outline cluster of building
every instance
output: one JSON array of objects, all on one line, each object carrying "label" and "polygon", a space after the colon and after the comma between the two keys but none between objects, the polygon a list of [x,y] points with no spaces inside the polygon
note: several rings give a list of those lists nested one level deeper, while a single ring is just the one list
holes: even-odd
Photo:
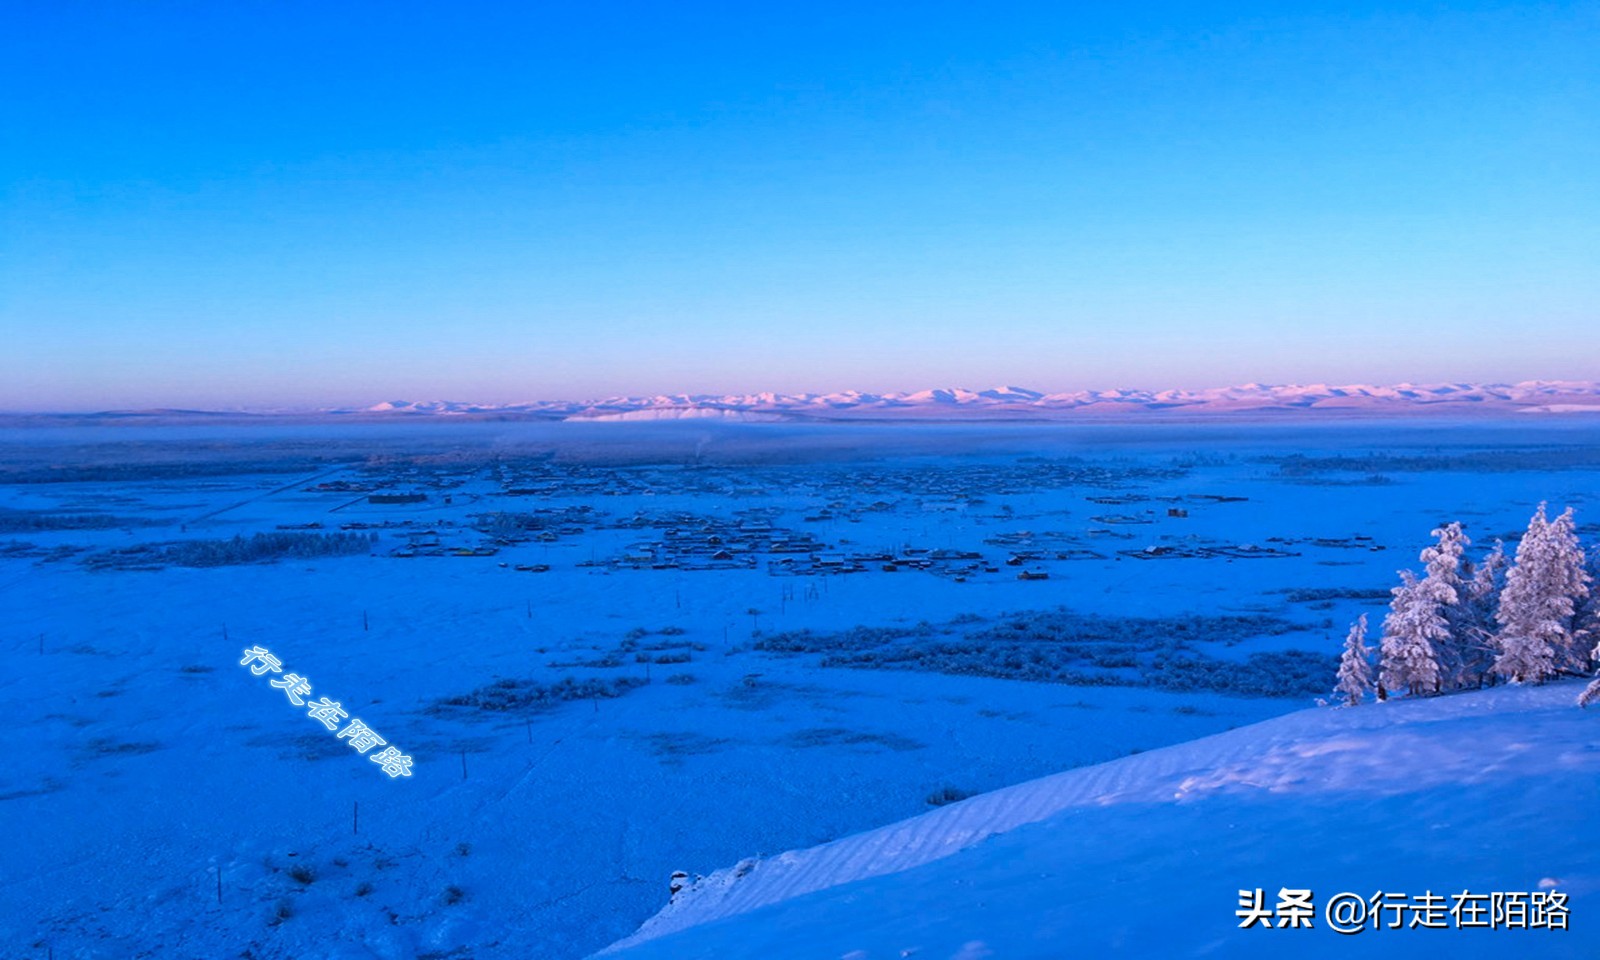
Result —
[{"label": "cluster of building", "polygon": [[630,569],[754,569],[761,555],[811,556],[829,548],[810,534],[775,526],[770,518],[775,511],[745,509],[729,519],[681,513],[649,515],[639,514],[618,523],[623,528],[647,528],[657,531],[657,538],[637,541],[627,546],[623,554],[604,561],[592,561],[588,564]]},{"label": "cluster of building", "polygon": [[[644,511],[613,517],[588,505],[480,512],[461,528],[448,520],[425,524],[409,520],[342,524],[343,530],[398,529],[405,542],[390,552],[394,557],[486,557],[529,542],[549,543],[600,528],[649,532],[610,557],[590,558],[579,566],[640,570],[764,570],[772,576],[812,576],[919,571],[959,580],[1013,571],[1020,580],[1048,580],[1047,566],[1055,562],[1116,559],[1254,559],[1296,556],[1288,541],[1273,537],[1264,545],[1165,538],[1157,545],[1116,549],[1113,541],[1135,539],[1125,528],[1154,524],[1163,519],[1186,519],[1193,505],[1241,502],[1248,498],[1216,494],[1151,496],[1128,489],[1129,484],[1178,476],[1182,469],[1131,465],[1093,465],[1070,460],[1027,458],[1019,462],[882,468],[858,465],[748,468],[690,465],[617,466],[529,460],[501,461],[476,477],[491,487],[475,499],[534,498],[553,504],[569,498],[712,494],[724,501],[771,495],[775,489],[812,504],[800,513],[804,523],[860,522],[870,515],[915,510],[944,513],[973,511],[998,497],[1087,484],[1103,491],[1084,498],[1097,506],[1123,508],[1091,516],[1095,527],[1076,533],[1024,530],[992,534],[983,543],[1003,549],[995,558],[970,550],[904,545],[878,550],[848,550],[812,533],[778,524],[790,512],[774,507],[748,508],[724,517],[678,510]],[[368,480],[331,480],[307,489],[363,495],[369,505],[425,504],[434,496],[446,503],[465,479],[448,464],[431,464],[396,470],[371,469]],[[1360,536],[1347,541],[1311,541],[1319,546],[1380,548]],[[1010,518],[1014,510],[1005,504],[985,510],[978,520]],[[547,564],[518,563],[516,571],[548,571]],[[469,530],[481,535],[474,543],[461,536]],[[316,523],[284,527],[318,530]]]}]

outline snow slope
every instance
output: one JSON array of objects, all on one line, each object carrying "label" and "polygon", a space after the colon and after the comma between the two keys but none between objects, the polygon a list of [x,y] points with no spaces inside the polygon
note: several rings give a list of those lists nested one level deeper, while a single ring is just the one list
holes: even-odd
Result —
[{"label": "snow slope", "polygon": [[[1579,685],[1564,683],[1338,709],[1312,709],[1180,745],[1023,783],[830,844],[737,865],[698,881],[634,934],[603,952],[627,958],[941,958],[1128,956],[1388,956],[1444,947],[1454,956],[1592,957],[1600,953],[1600,934],[1592,917],[1600,876],[1593,838],[1600,819],[1595,786],[1600,770],[1600,718],[1572,706]],[[1536,891],[1544,887],[1569,893],[1570,930],[1371,929],[1347,937],[1328,930],[1321,906],[1335,893]],[[1312,930],[1237,929],[1239,889],[1265,888],[1270,906],[1280,887],[1312,889],[1319,910]]]}]

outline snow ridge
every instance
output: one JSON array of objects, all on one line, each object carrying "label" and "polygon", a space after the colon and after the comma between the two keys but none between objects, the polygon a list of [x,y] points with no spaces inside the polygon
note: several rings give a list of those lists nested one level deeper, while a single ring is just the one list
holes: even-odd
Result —
[{"label": "snow ridge", "polygon": [[[809,849],[741,863],[697,880],[632,935],[606,948],[600,955],[628,950],[667,935],[857,881],[908,871],[973,848],[986,840],[1077,808],[1196,803],[1224,793],[1279,794],[1288,805],[1301,798],[1356,793],[1379,797],[1543,775],[1552,767],[1585,776],[1600,775],[1600,750],[1583,735],[1585,716],[1573,707],[1572,683],[1539,687],[1512,686],[1440,698],[1394,701],[1348,709],[1314,708],[1190,742],[1058,774],[988,793],[894,824]],[[1531,723],[1578,734],[1544,740],[1553,757],[1534,750]],[[1395,754],[1408,758],[1406,763],[1390,762]]]}]

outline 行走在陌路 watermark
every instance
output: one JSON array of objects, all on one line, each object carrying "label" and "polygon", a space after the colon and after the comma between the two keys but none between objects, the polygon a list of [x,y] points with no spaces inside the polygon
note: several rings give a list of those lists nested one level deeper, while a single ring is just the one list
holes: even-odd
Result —
[{"label": "\u884c\u8d70\u5728\u964c\u8def watermark", "polygon": [[[282,661],[263,647],[254,646],[245,650],[239,665],[248,666],[253,675],[282,674],[279,678],[270,680],[270,685],[283,690],[290,703],[297,707],[308,707],[307,716],[322,722],[329,732],[337,730],[336,738],[349,740],[352,748],[364,756],[376,747],[386,748],[367,757],[392,778],[411,776],[412,757],[403,754],[360,719],[350,717],[341,704],[323,696],[319,701],[308,702],[312,687],[310,681],[296,673],[283,674]],[[339,730],[339,721],[347,718],[350,722]]]},{"label": "\u884c\u8d70\u5728\u964c\u8def watermark", "polygon": [[[1337,934],[1352,935],[1379,929],[1439,929],[1564,930],[1568,928],[1567,894],[1551,889],[1534,891],[1438,894],[1428,891],[1418,894],[1379,891],[1368,895],[1349,892],[1337,892],[1323,901],[1322,922]],[[1238,922],[1239,928],[1313,928],[1318,911],[1312,889],[1279,888],[1275,903],[1270,903],[1263,888],[1239,889]]]}]

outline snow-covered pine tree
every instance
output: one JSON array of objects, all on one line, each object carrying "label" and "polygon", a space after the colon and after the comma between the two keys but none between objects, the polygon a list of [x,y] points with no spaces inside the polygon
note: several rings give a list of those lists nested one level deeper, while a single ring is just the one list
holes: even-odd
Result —
[{"label": "snow-covered pine tree", "polygon": [[1465,595],[1466,585],[1462,573],[1463,556],[1466,548],[1472,542],[1465,536],[1461,522],[1453,521],[1430,532],[1438,542],[1424,549],[1419,556],[1425,565],[1425,576],[1447,587],[1457,603]]},{"label": "snow-covered pine tree", "polygon": [[1473,575],[1467,589],[1468,602],[1475,608],[1486,611],[1486,615],[1480,613],[1478,619],[1486,625],[1492,623],[1494,614],[1504,582],[1504,574],[1511,560],[1505,555],[1503,540],[1496,539],[1493,547],[1474,568]]},{"label": "snow-covered pine tree", "polygon": [[1500,650],[1495,662],[1495,672],[1512,681],[1539,683],[1564,669],[1572,670],[1587,662],[1589,650],[1579,650],[1573,621],[1576,603],[1587,591],[1588,579],[1570,508],[1554,521],[1546,518],[1546,504],[1541,502],[1516,552],[1516,560],[1508,571],[1496,618],[1501,628],[1496,640]]},{"label": "snow-covered pine tree", "polygon": [[1539,682],[1554,672],[1554,652],[1547,639],[1553,625],[1543,621],[1546,586],[1541,579],[1545,574],[1542,556],[1548,549],[1544,542],[1548,525],[1545,502],[1541,502],[1518,545],[1515,561],[1508,570],[1496,617],[1500,627],[1496,640],[1499,651],[1495,664],[1496,673],[1510,680]]},{"label": "snow-covered pine tree", "polygon": [[[1591,703],[1600,698],[1600,677],[1597,677],[1582,691],[1577,699],[1577,705],[1581,707],[1586,707]],[[1600,651],[1597,651],[1596,657],[1600,659]]]},{"label": "snow-covered pine tree", "polygon": [[1588,568],[1588,558],[1578,538],[1573,509],[1569,507],[1549,525],[1548,532],[1555,558],[1555,580],[1558,595],[1567,598],[1570,611],[1566,619],[1564,642],[1557,648],[1557,669],[1587,676],[1593,669],[1593,640],[1586,640],[1588,612],[1586,608],[1591,594],[1592,575]]},{"label": "snow-covered pine tree", "polygon": [[1448,627],[1440,612],[1440,602],[1410,570],[1401,571],[1402,584],[1392,590],[1394,598],[1383,625],[1383,635],[1380,646],[1380,682],[1387,691],[1407,690],[1412,695],[1439,691],[1442,677],[1434,644],[1448,639]]},{"label": "snow-covered pine tree", "polygon": [[[1600,699],[1600,672],[1597,672],[1596,678],[1591,681],[1577,699],[1577,705],[1581,708],[1587,707],[1590,703]],[[1591,650],[1591,657],[1595,662],[1600,662],[1600,642]],[[1591,595],[1600,594],[1600,577],[1596,577],[1594,581],[1595,585]]]},{"label": "snow-covered pine tree", "polygon": [[[1590,561],[1591,591],[1586,601],[1589,605],[1588,613],[1595,617],[1594,626],[1585,629],[1585,635],[1600,636],[1600,610],[1595,609],[1600,606],[1600,568],[1600,546],[1591,553]],[[1597,675],[1587,686],[1577,699],[1578,707],[1583,708],[1600,698],[1600,670]],[[1600,641],[1591,649],[1591,659],[1600,664]],[[1586,626],[1589,618],[1584,618]]]},{"label": "snow-covered pine tree", "polygon": [[1460,625],[1463,633],[1461,674],[1462,686],[1480,687],[1494,679],[1493,662],[1500,651],[1494,638],[1498,631],[1496,617],[1506,570],[1510,562],[1504,551],[1503,541],[1496,539],[1493,548],[1474,566],[1471,578],[1466,585],[1465,611]]},{"label": "snow-covered pine tree", "polygon": [[1585,569],[1588,580],[1588,591],[1575,603],[1574,624],[1575,641],[1580,645],[1589,646],[1590,667],[1600,667],[1600,543],[1588,551]]},{"label": "snow-covered pine tree", "polygon": [[1363,614],[1352,624],[1346,640],[1337,675],[1337,682],[1334,692],[1345,699],[1347,704],[1352,706],[1360,704],[1372,688],[1372,671],[1369,659],[1369,649],[1365,642],[1367,630],[1367,615]]},{"label": "snow-covered pine tree", "polygon": [[1466,603],[1468,584],[1463,577],[1463,556],[1470,543],[1459,522],[1450,522],[1430,532],[1437,542],[1424,549],[1419,556],[1426,568],[1420,591],[1440,605],[1440,614],[1446,623],[1447,635],[1435,644],[1441,675],[1441,685],[1450,689],[1468,683],[1466,672],[1469,638],[1469,611]]}]

